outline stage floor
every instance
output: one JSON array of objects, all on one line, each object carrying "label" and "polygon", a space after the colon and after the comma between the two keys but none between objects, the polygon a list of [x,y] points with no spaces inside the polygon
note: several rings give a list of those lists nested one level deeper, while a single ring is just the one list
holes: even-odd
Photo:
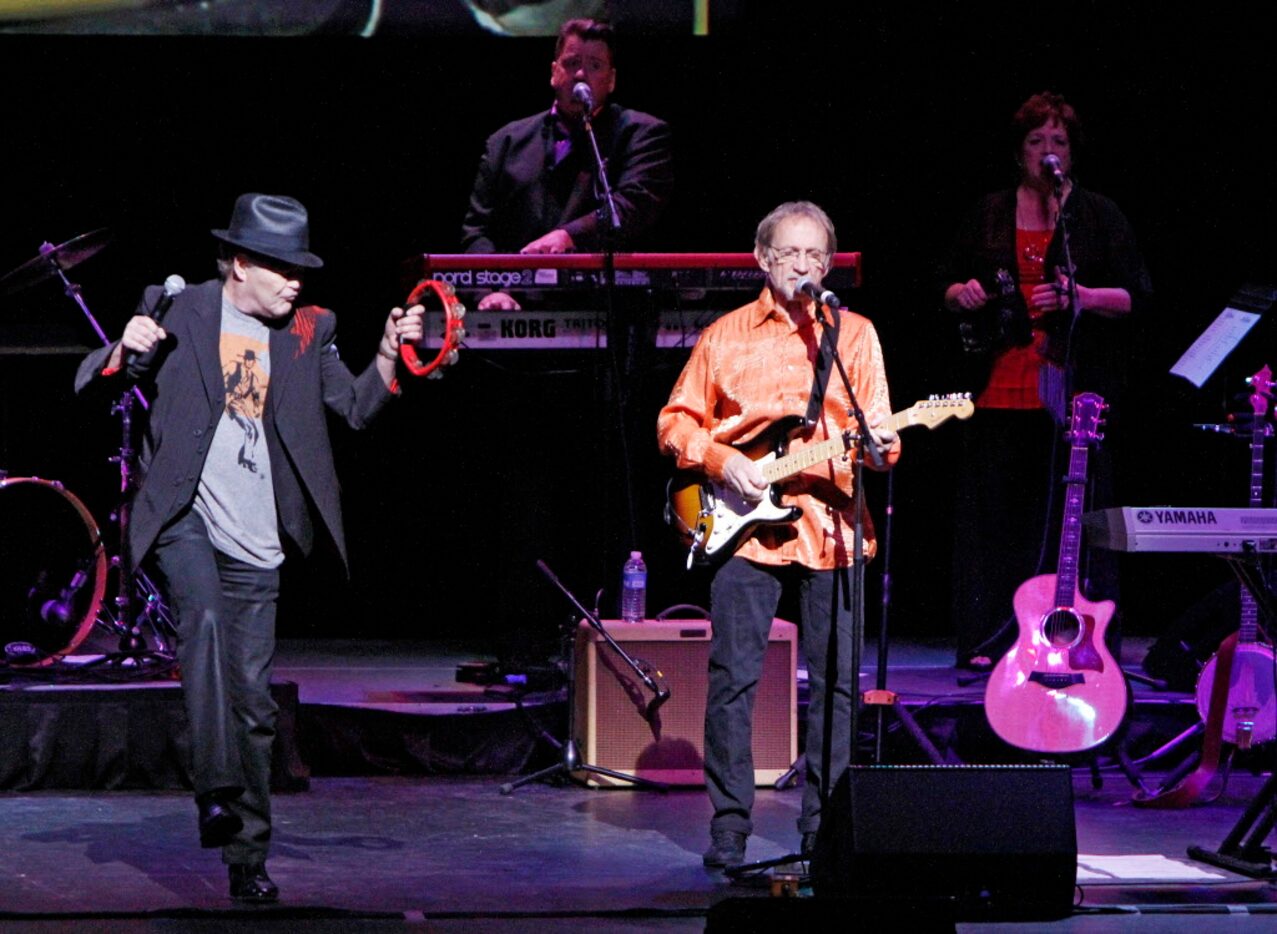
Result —
[{"label": "stage floor", "polygon": [[[312,774],[309,791],[276,795],[276,835],[269,869],[283,891],[279,907],[241,910],[226,897],[226,876],[217,853],[197,847],[194,806],[183,791],[46,791],[0,794],[0,919],[8,929],[54,930],[75,923],[99,930],[208,929],[228,923],[321,930],[393,929],[539,931],[593,927],[609,931],[702,930],[713,905],[727,898],[769,896],[768,881],[734,882],[701,866],[711,808],[702,789],[678,789],[664,793],[628,788],[594,790],[568,785],[530,784],[504,796],[498,789],[511,776],[369,775]],[[1271,929],[1277,907],[1277,887],[1188,859],[1189,845],[1217,848],[1263,783],[1251,770],[1236,770],[1216,801],[1177,811],[1139,809],[1132,804],[1133,787],[1119,771],[1106,765],[1098,790],[1087,768],[1073,771],[1079,872],[1077,910],[1064,922],[996,925],[996,929],[1199,931],[1221,925]],[[462,648],[416,644],[282,644],[276,676],[298,683],[301,705],[385,705],[397,715],[472,712],[477,728],[488,700],[481,687],[455,683],[456,664],[482,658]],[[942,698],[980,690],[979,684],[958,687],[944,646],[913,645],[893,650],[891,685],[920,705],[938,706]],[[796,848],[800,788],[759,789],[749,859],[778,858]],[[993,930],[994,924],[959,923],[958,931]],[[1003,833],[1032,835],[1034,827],[1007,827]],[[920,892],[935,881],[919,878]]]}]

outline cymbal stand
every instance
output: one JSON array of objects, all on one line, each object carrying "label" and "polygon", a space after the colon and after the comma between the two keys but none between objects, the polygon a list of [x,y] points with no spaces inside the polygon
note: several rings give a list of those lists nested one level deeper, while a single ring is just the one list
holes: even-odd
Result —
[{"label": "cymbal stand", "polygon": [[[500,794],[508,795],[523,785],[550,777],[581,772],[603,775],[641,787],[661,791],[668,790],[665,784],[592,764],[583,761],[576,739],[576,684],[575,633],[568,626],[564,634],[566,663],[568,726],[567,735],[562,743],[556,743],[561,753],[560,761],[554,765],[500,786]],[[658,686],[644,667],[631,658],[607,632],[595,614],[586,609],[572,593],[558,579],[544,561],[538,560],[537,565],[542,572],[568,599],[589,623],[628,665],[654,694],[645,711],[645,717],[651,721],[659,707],[671,696],[668,688]]]},{"label": "cymbal stand", "polygon": [[[128,533],[132,496],[136,488],[136,454],[132,421],[135,403],[147,411],[150,406],[138,386],[130,385],[110,410],[121,418],[121,443],[118,454],[109,459],[119,466],[121,500],[111,517],[116,526],[119,539],[117,556],[112,559],[117,584],[113,615],[99,617],[97,623],[120,637],[118,651],[87,665],[123,664],[131,660],[140,666],[151,662],[168,666],[175,660],[165,630],[172,630],[171,622],[158,589],[145,575],[136,571],[130,550]],[[105,347],[112,342],[85,302],[80,285],[71,282],[54,257],[55,246],[46,242],[40,250],[63,285],[65,294],[75,302]],[[146,649],[142,635],[144,628],[150,631],[155,642],[155,649]],[[138,590],[142,596],[139,609]]]},{"label": "cymbal stand", "polygon": [[[121,664],[131,660],[138,665],[157,664],[165,667],[173,662],[176,654],[168,642],[173,626],[160,591],[147,575],[136,568],[129,540],[132,500],[137,487],[136,467],[137,453],[134,442],[133,419],[136,386],[132,386],[112,405],[112,412],[121,419],[121,440],[118,454],[109,459],[119,467],[121,499],[111,517],[118,532],[118,554],[112,560],[117,583],[113,615],[99,618],[101,625],[119,636],[118,651],[92,664]],[[149,631],[154,647],[147,649],[143,631]]]}]

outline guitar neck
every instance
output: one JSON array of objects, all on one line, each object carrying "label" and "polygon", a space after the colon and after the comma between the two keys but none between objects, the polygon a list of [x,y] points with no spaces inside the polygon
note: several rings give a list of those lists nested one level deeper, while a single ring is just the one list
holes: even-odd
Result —
[{"label": "guitar neck", "polygon": [[[789,478],[809,467],[841,455],[850,450],[858,437],[856,432],[848,431],[827,440],[808,445],[762,466],[761,471],[768,482],[773,483]],[[896,432],[912,423],[915,406],[892,415],[885,421],[885,427]]]},{"label": "guitar neck", "polygon": [[[1257,410],[1251,441],[1250,492],[1249,504],[1253,507],[1263,506],[1264,447],[1265,433],[1261,411]],[[1238,639],[1238,643],[1254,643],[1258,641],[1258,606],[1248,587],[1242,586],[1240,590],[1240,609]]]},{"label": "guitar neck", "polygon": [[1088,462],[1088,446],[1075,444],[1071,449],[1068,475],[1066,479],[1066,500],[1060,542],[1056,592],[1056,607],[1072,606],[1077,588],[1079,559],[1082,534],[1082,522]]}]

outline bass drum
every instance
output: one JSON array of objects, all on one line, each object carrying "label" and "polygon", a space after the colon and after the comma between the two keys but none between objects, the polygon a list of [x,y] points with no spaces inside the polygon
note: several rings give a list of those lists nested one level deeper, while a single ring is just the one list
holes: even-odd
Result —
[{"label": "bass drum", "polygon": [[71,653],[92,630],[102,604],[109,572],[106,551],[97,524],[85,506],[58,482],[35,478],[15,478],[0,476],[0,651],[4,652],[0,663],[15,667],[36,667],[48,665]]}]

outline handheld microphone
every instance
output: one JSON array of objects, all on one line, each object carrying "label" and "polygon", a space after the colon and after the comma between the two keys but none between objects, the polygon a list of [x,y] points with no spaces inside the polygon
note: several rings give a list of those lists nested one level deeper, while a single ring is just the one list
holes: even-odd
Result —
[{"label": "handheld microphone", "polygon": [[588,83],[581,81],[577,81],[573,87],[572,92],[572,98],[581,103],[587,116],[593,113],[594,109],[594,101],[592,91]]},{"label": "handheld microphone", "polygon": [[[163,285],[163,291],[153,307],[147,313],[148,317],[159,323],[170,308],[176,296],[186,288],[186,282],[181,276],[174,274],[167,277]],[[133,365],[141,355],[131,350],[126,357],[126,365]]]},{"label": "handheld microphone", "polygon": [[1062,186],[1065,180],[1065,173],[1060,158],[1054,154],[1046,154],[1041,161],[1041,165],[1043,169],[1054,181],[1057,186]]},{"label": "handheld microphone", "polygon": [[826,305],[831,309],[836,311],[842,307],[842,303],[835,293],[816,284],[809,277],[805,276],[798,280],[794,290],[795,294],[806,294],[822,304]]}]

